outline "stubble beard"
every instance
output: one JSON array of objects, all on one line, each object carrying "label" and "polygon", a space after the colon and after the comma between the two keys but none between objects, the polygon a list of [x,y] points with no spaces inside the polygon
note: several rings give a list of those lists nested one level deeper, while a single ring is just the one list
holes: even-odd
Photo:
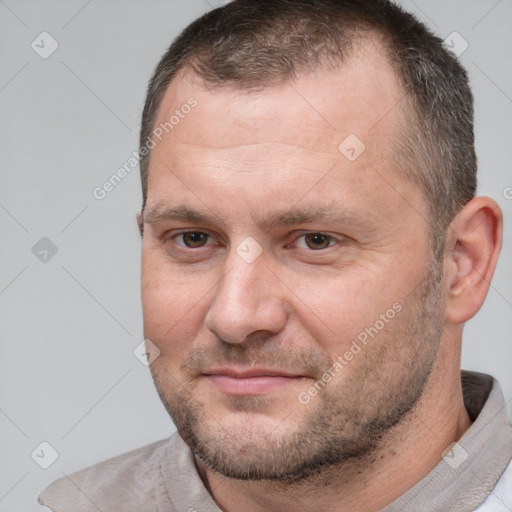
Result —
[{"label": "stubble beard", "polygon": [[[214,418],[208,411],[208,405],[196,400],[185,383],[178,383],[156,364],[151,369],[156,388],[163,403],[174,422],[180,435],[191,449],[208,467],[226,477],[239,480],[266,481],[287,484],[302,482],[314,478],[339,466],[371,460],[384,435],[408,416],[418,402],[426,387],[438,353],[443,324],[441,293],[441,276],[434,272],[404,299],[401,312],[372,340],[355,356],[353,361],[308,404],[303,405],[293,396],[293,403],[286,404],[288,416],[302,415],[300,421],[292,425],[285,421],[262,425],[258,418],[258,410],[272,399],[267,397],[230,397],[230,411],[241,411],[245,418],[235,426],[223,424],[222,418]],[[264,344],[244,347],[240,345],[233,346],[225,344],[219,352],[240,363],[255,360],[268,362],[272,357],[272,350],[266,350]],[[305,363],[322,366],[315,369],[321,375],[327,369],[325,359],[316,353],[294,355]],[[288,355],[272,359],[275,366],[290,360]],[[210,356],[195,353],[192,359]],[[183,366],[188,368],[194,362],[189,359]],[[287,417],[287,411],[282,407],[283,417]]]}]

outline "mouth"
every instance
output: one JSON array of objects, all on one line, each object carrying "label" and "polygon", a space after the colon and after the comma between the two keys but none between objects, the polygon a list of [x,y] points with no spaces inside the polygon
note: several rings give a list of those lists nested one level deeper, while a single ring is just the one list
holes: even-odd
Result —
[{"label": "mouth", "polygon": [[241,396],[259,396],[280,390],[286,387],[300,382],[306,378],[304,375],[289,373],[277,370],[269,369],[257,369],[253,368],[245,370],[230,368],[219,368],[206,371],[202,376],[215,388],[225,394]]}]

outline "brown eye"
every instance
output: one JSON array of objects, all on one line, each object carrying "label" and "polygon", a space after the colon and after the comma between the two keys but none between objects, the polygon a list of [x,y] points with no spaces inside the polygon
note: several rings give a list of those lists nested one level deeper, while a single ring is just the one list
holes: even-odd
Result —
[{"label": "brown eye", "polygon": [[304,235],[305,244],[308,248],[314,250],[323,249],[331,245],[332,237],[321,233],[312,233]]},{"label": "brown eye", "polygon": [[183,242],[181,244],[178,240],[178,245],[183,245],[187,247],[194,248],[203,247],[208,243],[209,235],[205,233],[199,232],[187,232],[179,235],[177,239],[181,238]]}]

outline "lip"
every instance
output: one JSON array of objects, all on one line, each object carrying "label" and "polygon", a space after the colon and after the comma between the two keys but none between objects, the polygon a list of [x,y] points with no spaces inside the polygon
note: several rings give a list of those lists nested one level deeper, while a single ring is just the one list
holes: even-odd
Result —
[{"label": "lip", "polygon": [[226,394],[242,396],[259,396],[274,392],[299,381],[305,378],[303,375],[295,374],[271,369],[253,368],[245,370],[230,368],[220,368],[207,371],[203,375],[211,385],[220,391]]}]

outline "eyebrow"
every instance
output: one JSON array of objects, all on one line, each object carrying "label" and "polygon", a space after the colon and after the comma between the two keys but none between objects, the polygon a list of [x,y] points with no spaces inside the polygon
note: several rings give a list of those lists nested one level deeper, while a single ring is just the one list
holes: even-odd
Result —
[{"label": "eyebrow", "polygon": [[[295,206],[288,210],[283,210],[260,216],[255,220],[257,224],[269,230],[282,226],[298,225],[312,223],[335,224],[348,224],[366,226],[373,225],[375,221],[371,217],[358,212],[348,211],[337,205],[324,206],[308,205],[306,206]],[[155,207],[143,212],[143,223],[154,223],[175,220],[194,223],[215,224],[224,223],[213,214],[191,208],[185,205],[181,205],[173,207],[158,203]]]},{"label": "eyebrow", "polygon": [[294,207],[286,211],[281,212],[277,212],[266,218],[262,223],[270,229],[279,226],[295,225],[313,223],[336,224],[350,223],[353,224],[368,224],[370,221],[369,217],[360,213],[349,211],[339,205],[329,206],[327,207],[323,206],[307,205],[309,206]]},{"label": "eyebrow", "polygon": [[142,216],[144,223],[154,223],[169,220],[178,220],[194,222],[204,222],[211,223],[215,222],[215,215],[207,214],[183,205],[175,207],[168,207],[162,204],[158,204],[149,210],[144,210]]}]

